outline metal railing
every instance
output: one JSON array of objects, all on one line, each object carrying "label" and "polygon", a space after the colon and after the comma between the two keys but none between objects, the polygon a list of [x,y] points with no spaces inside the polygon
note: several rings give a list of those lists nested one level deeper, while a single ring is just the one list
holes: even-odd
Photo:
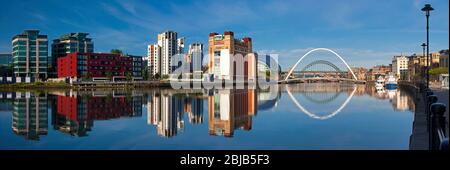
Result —
[{"label": "metal railing", "polygon": [[425,111],[427,119],[427,128],[429,136],[429,150],[448,150],[448,137],[446,134],[446,128],[447,124],[445,119],[444,114],[446,110],[446,105],[442,103],[437,103],[438,99],[436,95],[429,89],[425,89],[423,94],[425,95],[426,105]]}]

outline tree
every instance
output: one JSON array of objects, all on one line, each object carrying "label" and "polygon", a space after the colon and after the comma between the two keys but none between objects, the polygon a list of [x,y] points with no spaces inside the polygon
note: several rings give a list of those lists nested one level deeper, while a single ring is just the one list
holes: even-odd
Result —
[{"label": "tree", "polygon": [[110,53],[115,54],[122,55],[123,54],[122,50],[118,49],[111,49]]},{"label": "tree", "polygon": [[106,72],[106,77],[110,82],[112,79],[112,73],[110,72]]},{"label": "tree", "polygon": [[85,72],[84,74],[83,72],[82,79],[84,81],[89,81],[90,80],[90,76],[89,73]]},{"label": "tree", "polygon": [[429,70],[429,74],[432,75],[447,74],[448,74],[448,67],[437,67],[439,68],[434,68]]},{"label": "tree", "polygon": [[169,75],[168,74],[164,74],[162,77],[162,79],[168,79],[169,77]]},{"label": "tree", "polygon": [[271,71],[270,70],[266,70],[265,75],[266,77],[270,77]]},{"label": "tree", "polygon": [[161,74],[157,73],[152,77],[156,80],[159,80],[160,79],[160,75]]},{"label": "tree", "polygon": [[13,76],[14,72],[14,64],[9,64],[6,70],[7,70],[7,76]]},{"label": "tree", "polygon": [[126,72],[126,79],[127,81],[131,81],[132,80],[132,76],[131,72]]},{"label": "tree", "polygon": [[207,72],[209,68],[209,66],[207,65],[203,66],[202,65],[202,69],[203,73]]},{"label": "tree", "polygon": [[142,71],[142,73],[144,80],[148,80],[149,78],[149,76],[148,67],[145,67]]}]

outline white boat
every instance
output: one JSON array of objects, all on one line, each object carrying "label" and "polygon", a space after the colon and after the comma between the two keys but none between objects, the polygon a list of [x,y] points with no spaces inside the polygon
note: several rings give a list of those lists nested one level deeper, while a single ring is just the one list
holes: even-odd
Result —
[{"label": "white boat", "polygon": [[397,87],[397,81],[396,77],[392,74],[389,74],[386,79],[385,82],[385,88],[388,89],[396,89]]},{"label": "white boat", "polygon": [[383,76],[382,76],[378,77],[378,78],[375,83],[375,87],[380,88],[380,87],[384,87],[385,80]]}]

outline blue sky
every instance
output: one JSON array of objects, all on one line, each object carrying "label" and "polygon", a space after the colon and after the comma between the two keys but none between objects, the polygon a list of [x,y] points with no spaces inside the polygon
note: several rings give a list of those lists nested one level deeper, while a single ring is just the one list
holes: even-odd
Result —
[{"label": "blue sky", "polygon": [[421,53],[420,45],[425,39],[425,16],[420,10],[425,3],[431,3],[435,9],[432,13],[430,24],[431,30],[430,37],[431,52],[449,48],[449,0],[432,0],[428,1],[418,0],[343,0],[339,1],[325,0],[268,1],[264,0],[244,1],[201,0],[189,1],[149,1],[129,0],[113,1],[79,0],[75,1],[47,0],[48,1],[28,0],[14,1],[0,0],[2,8],[0,12],[0,52],[11,52],[11,37],[25,29],[39,29],[52,40],[64,33],[73,32],[89,32],[95,43],[95,52],[106,52],[113,48],[119,48],[130,54],[137,55],[146,55],[147,44],[155,42],[157,33],[167,30],[174,30],[187,39],[187,43],[196,42],[202,42],[207,45],[207,39],[210,32],[222,33],[226,30],[233,30],[238,37],[247,36],[252,37],[254,50],[260,52],[277,53],[283,68],[288,67],[309,50],[320,47],[329,48],[337,52],[346,59],[350,66],[362,66],[367,67],[377,64],[389,64],[393,55]]}]

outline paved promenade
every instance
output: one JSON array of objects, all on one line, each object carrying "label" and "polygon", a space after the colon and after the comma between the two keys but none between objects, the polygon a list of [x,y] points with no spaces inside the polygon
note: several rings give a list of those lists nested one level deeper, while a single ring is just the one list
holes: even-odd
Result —
[{"label": "paved promenade", "polygon": [[429,134],[427,128],[427,118],[425,110],[425,101],[421,94],[417,94],[419,95],[416,99],[415,104],[416,102],[414,117],[413,125],[412,134],[410,137],[410,150],[428,150],[429,148]]},{"label": "paved promenade", "polygon": [[[425,104],[425,100],[421,94],[418,94],[420,95],[416,98],[416,102],[413,126],[412,134],[410,138],[410,150],[428,150],[429,148],[429,135],[427,129],[427,119],[425,109],[426,109]],[[449,126],[448,121],[449,123],[449,90],[447,89],[432,89],[434,93],[438,98],[438,102],[441,103],[445,104],[447,107],[445,114],[447,127],[446,125],[446,134],[448,137]]]}]

